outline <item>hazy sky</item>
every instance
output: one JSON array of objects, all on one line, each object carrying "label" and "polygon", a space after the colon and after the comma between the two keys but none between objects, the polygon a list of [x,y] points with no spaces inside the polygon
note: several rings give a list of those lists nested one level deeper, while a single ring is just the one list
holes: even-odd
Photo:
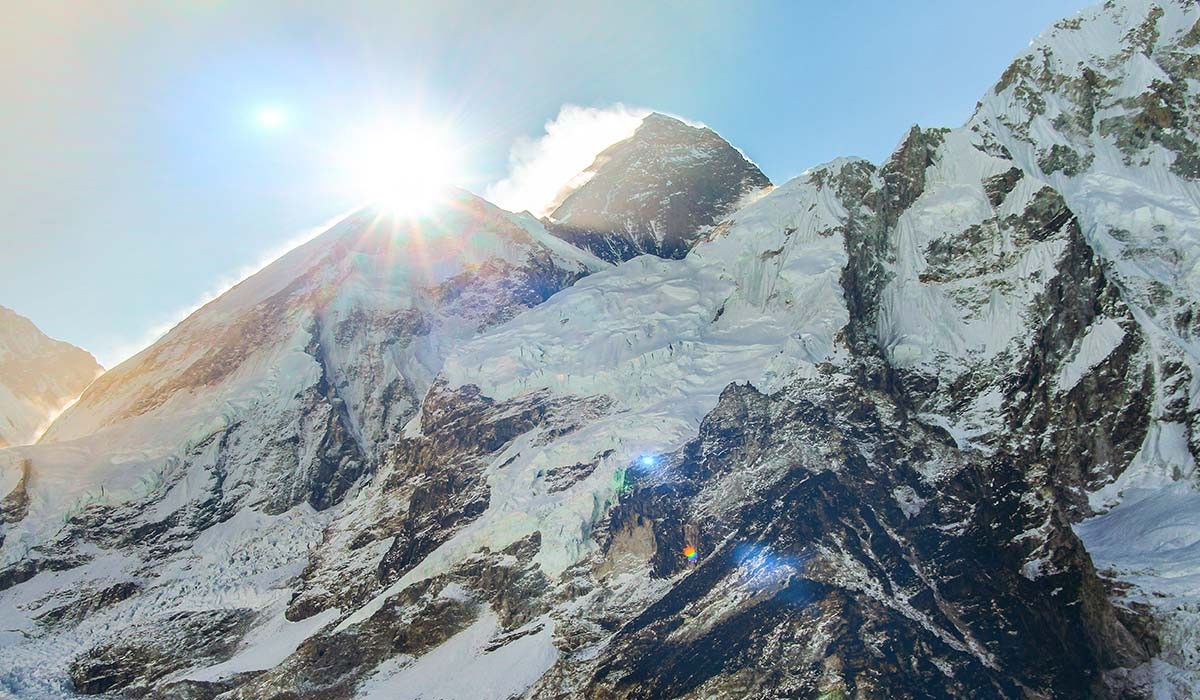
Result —
[{"label": "hazy sky", "polygon": [[[747,153],[777,183],[838,155],[885,158],[910,124],[959,126],[1016,53],[1050,23],[1091,3],[1070,0],[785,2],[427,2],[284,2],[279,1],[9,2],[0,31],[5,66],[0,71],[0,195],[0,302],[33,319],[45,332],[93,351],[106,366],[138,347],[149,334],[303,233],[360,203],[338,151],[353,130],[398,112],[452,124],[461,161],[460,184],[481,193],[509,171],[510,148],[528,154],[563,106],[653,108],[705,122]],[[285,122],[269,128],[258,120],[264,107],[281,110]]]}]

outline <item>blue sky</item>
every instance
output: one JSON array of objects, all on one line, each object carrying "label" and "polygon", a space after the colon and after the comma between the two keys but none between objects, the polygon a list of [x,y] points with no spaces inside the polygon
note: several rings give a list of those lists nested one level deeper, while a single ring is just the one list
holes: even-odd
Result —
[{"label": "blue sky", "polygon": [[[1015,55],[1048,24],[1091,3],[1054,0],[876,2],[461,2],[401,3],[233,2],[127,3],[105,0],[93,3],[23,3],[0,27],[7,67],[0,75],[0,209],[7,219],[0,248],[0,302],[31,318],[49,334],[91,350],[107,365],[137,347],[155,330],[306,231],[359,203],[334,152],[347,130],[401,110],[435,123],[451,122],[463,165],[456,182],[479,193],[508,172],[510,150],[517,139],[537,139],[564,104],[606,108],[616,103],[665,111],[706,123],[748,154],[777,183],[839,155],[884,159],[910,124],[958,126]],[[287,124],[267,130],[254,119],[260,108],[273,105],[287,111]]]}]

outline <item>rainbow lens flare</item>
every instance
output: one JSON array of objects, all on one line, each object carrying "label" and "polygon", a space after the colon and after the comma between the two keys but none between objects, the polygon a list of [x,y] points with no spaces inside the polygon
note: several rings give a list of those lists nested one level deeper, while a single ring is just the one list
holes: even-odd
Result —
[{"label": "rainbow lens flare", "polygon": [[686,545],[683,550],[684,556],[689,560],[694,560],[697,556],[697,551],[695,547],[691,545]]}]

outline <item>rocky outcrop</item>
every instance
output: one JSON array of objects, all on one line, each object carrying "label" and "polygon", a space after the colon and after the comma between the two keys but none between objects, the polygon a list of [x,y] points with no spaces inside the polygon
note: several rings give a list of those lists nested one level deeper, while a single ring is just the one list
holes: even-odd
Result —
[{"label": "rocky outcrop", "polygon": [[251,624],[252,612],[247,610],[235,609],[177,613],[137,624],[121,635],[92,648],[72,662],[69,673],[75,691],[85,695],[120,692],[127,697],[144,695],[153,688],[153,684],[174,672],[191,666],[199,659],[213,663],[227,659],[236,649],[236,642]]},{"label": "rocky outcrop", "polygon": [[[313,555],[287,611],[289,619],[302,620],[329,608],[363,605],[377,591],[396,582],[488,508],[489,490],[484,478],[487,468],[498,461],[514,439],[535,429],[568,432],[574,416],[604,407],[588,407],[573,401],[554,400],[543,393],[518,402],[496,402],[480,395],[475,386],[452,391],[440,382],[432,389],[422,408],[420,436],[402,439],[386,456],[386,465],[368,499],[327,531],[323,542]],[[348,570],[356,571],[351,580],[345,579]]]},{"label": "rocky outcrop", "polygon": [[[644,535],[655,539],[647,575],[669,582],[667,592],[618,628],[597,658],[585,662],[574,656],[551,671],[533,695],[537,697],[679,697],[860,696],[919,697],[960,695],[1090,697],[1103,691],[1103,669],[1132,665],[1148,657],[1154,643],[1136,639],[1109,607],[1082,546],[1052,502],[1030,509],[1021,496],[1034,488],[1017,464],[1004,461],[965,463],[938,436],[915,425],[896,425],[888,396],[858,389],[849,377],[836,375],[768,397],[749,387],[730,387],[705,422],[697,439],[671,458],[668,470],[639,474],[612,514],[608,533],[621,532],[631,520],[650,524]],[[1036,544],[1021,534],[1036,527],[1048,527],[1060,570],[1032,581],[1021,575],[1022,565]],[[751,473],[755,498],[730,500],[726,494],[742,490]],[[586,648],[589,638],[562,638],[567,654]],[[611,556],[615,538],[609,533],[601,558]],[[685,545],[703,553],[693,561],[684,556]],[[599,603],[586,616],[602,618],[606,612]]]},{"label": "rocky outcrop", "polygon": [[224,697],[233,698],[305,698],[348,698],[378,664],[392,658],[410,659],[424,655],[470,626],[487,610],[495,610],[499,620],[497,646],[502,646],[528,633],[517,632],[549,608],[543,596],[548,584],[531,560],[540,543],[536,535],[517,542],[499,552],[483,550],[447,573],[426,578],[391,597],[366,619],[350,628],[321,634],[306,641],[289,659],[278,667],[249,681]]}]

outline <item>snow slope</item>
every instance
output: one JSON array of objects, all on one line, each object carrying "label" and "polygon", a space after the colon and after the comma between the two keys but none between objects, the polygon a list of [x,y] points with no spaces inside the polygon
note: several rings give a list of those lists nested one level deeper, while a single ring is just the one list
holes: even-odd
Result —
[{"label": "snow slope", "polygon": [[[621,471],[634,462],[674,450],[693,436],[727,384],[749,381],[769,392],[792,374],[809,375],[835,351],[834,339],[847,317],[838,282],[845,256],[840,237],[831,234],[847,216],[820,180],[860,168],[862,161],[844,160],[812,170],[737,213],[720,236],[697,247],[686,259],[677,261],[643,256],[580,282],[570,290],[465,345],[448,358],[443,374],[450,388],[472,385],[494,400],[512,399],[548,390],[569,400],[602,395],[612,400],[605,414],[562,439],[526,437],[499,456],[484,476],[491,488],[488,510],[341,624],[341,629],[369,618],[387,598],[421,578],[442,573],[483,546],[499,550],[536,531],[543,544],[535,560],[549,575],[557,575],[596,546],[589,538],[598,518],[617,495]],[[596,460],[603,455],[588,477],[567,490],[555,490],[549,482],[549,467]]]}]

